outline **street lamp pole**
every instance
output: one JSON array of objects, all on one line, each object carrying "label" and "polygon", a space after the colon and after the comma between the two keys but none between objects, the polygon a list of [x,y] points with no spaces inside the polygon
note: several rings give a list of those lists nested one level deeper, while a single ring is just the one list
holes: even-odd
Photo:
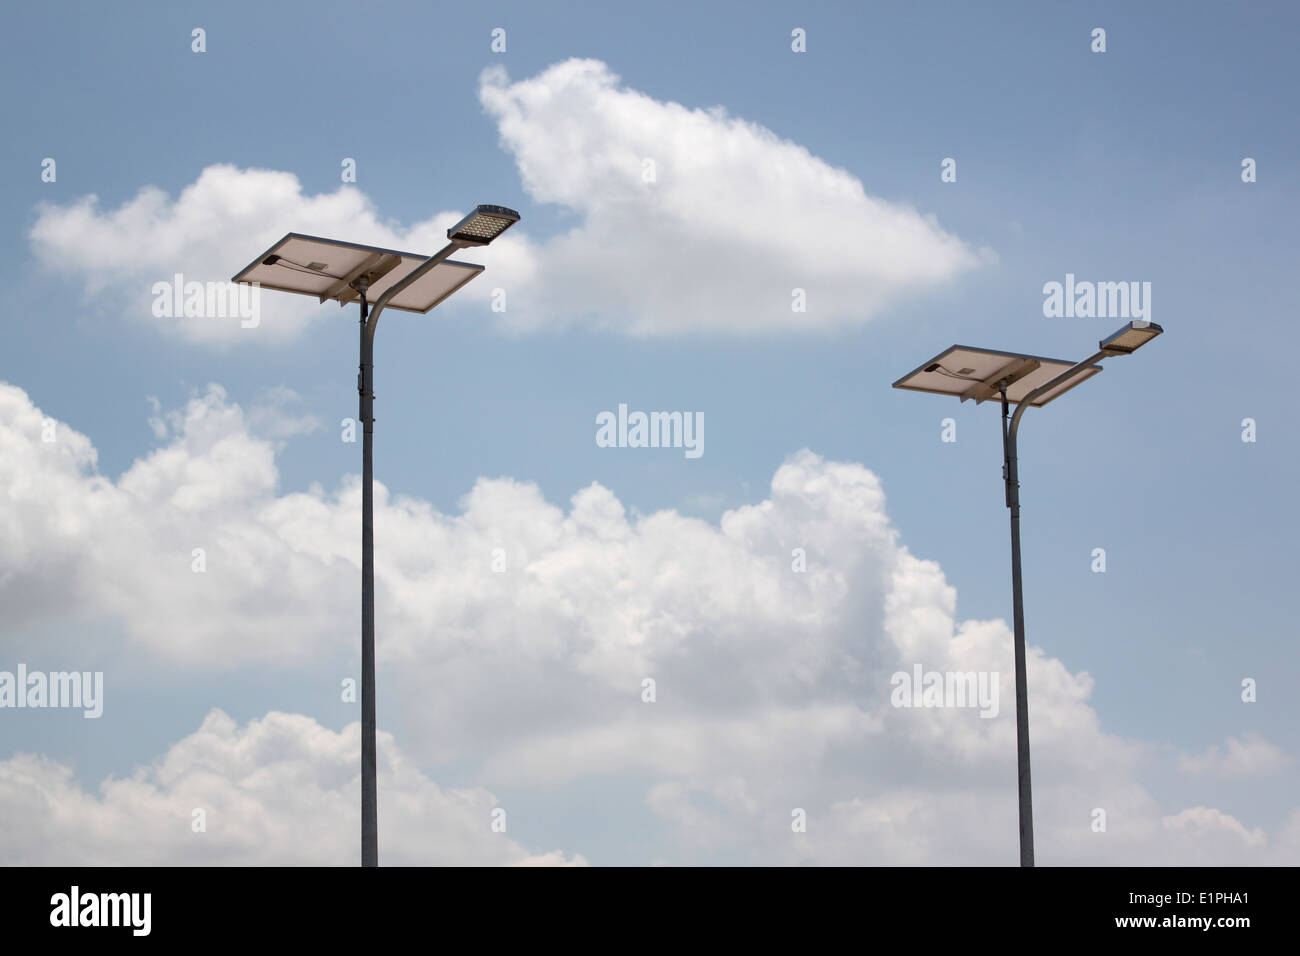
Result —
[{"label": "street lamp pole", "polygon": [[362,820],[362,867],[378,866],[376,713],[375,698],[373,479],[373,330],[368,323],[367,280],[363,276],[358,283],[360,310],[360,366],[358,378],[359,414],[363,430],[362,506],[362,639],[361,643],[362,767],[361,792]]},{"label": "street lamp pole", "polygon": [[[515,210],[493,205],[480,205],[447,231],[448,244],[428,259],[385,249],[290,233],[243,270],[231,281],[338,301],[343,306],[356,297],[360,310],[358,394],[363,436],[362,497],[361,788],[362,867],[378,866],[373,479],[373,354],[375,333],[380,316],[386,306],[424,314],[481,272],[483,267],[447,259],[456,250],[488,245],[521,218]],[[376,282],[389,282],[371,307],[368,297]]]},{"label": "street lamp pole", "polygon": [[361,796],[362,800],[362,867],[378,867],[377,794],[377,764],[375,682],[373,476],[373,358],[374,338],[380,314],[391,299],[433,269],[457,250],[474,243],[454,240],[402,279],[385,290],[372,309],[368,309],[366,296],[367,280],[363,275],[357,282],[360,306],[360,366],[358,378],[359,415],[363,428],[362,513],[362,630],[361,653],[362,762]]},{"label": "street lamp pole", "polygon": [[[1099,343],[1099,350],[1087,359],[1073,364],[1014,353],[954,347],[895,382],[893,387],[944,394],[980,402],[997,394],[1001,399],[1005,503],[1010,512],[1016,715],[1020,865],[1025,868],[1035,866],[1028,710],[1026,649],[1023,599],[1017,440],[1020,419],[1027,408],[1047,403],[1101,369],[1096,365],[1104,358],[1132,353],[1164,330],[1150,322],[1132,322]],[[949,357],[972,367],[955,370],[944,366]],[[1008,420],[1009,406],[1014,401],[1017,407]],[[1060,369],[1064,370],[1042,382],[1045,377]],[[1019,392],[1014,398],[1009,396],[1011,389]]]},{"label": "street lamp pole", "polygon": [[1007,380],[997,382],[1002,407],[1002,426],[1004,461],[1003,470],[1007,506],[1010,511],[1016,716],[1017,724],[1017,750],[1020,863],[1022,867],[1034,867],[1034,851],[1025,633],[1023,600],[1020,525],[1020,509],[1017,452],[1017,434],[1021,416],[1035,399],[1100,361],[1109,353],[1099,351],[1042,386],[1031,391],[1021,400],[1008,422]]},{"label": "street lamp pole", "polygon": [[[517,214],[499,207],[481,207],[447,232],[450,240],[446,246],[381,294],[372,310],[367,310],[365,276],[359,279],[361,322],[360,341],[359,412],[363,427],[362,560],[362,867],[378,867],[377,794],[377,763],[375,689],[373,478],[373,356],[374,338],[380,314],[393,298],[435,268],[457,250],[472,246],[485,245],[519,219]],[[485,221],[504,225],[474,228],[474,223]],[[488,209],[498,211],[500,215],[484,213]]]},{"label": "street lamp pole", "polygon": [[1006,502],[1010,512],[1014,643],[1015,701],[1017,745],[1018,793],[1020,862],[1023,867],[1034,867],[1033,823],[1027,688],[1027,678],[1022,587],[1019,488],[1014,425],[1009,425],[1007,418],[1008,408],[1005,383],[999,383],[1002,406],[1002,425],[1004,460],[1003,471],[1006,488]]}]

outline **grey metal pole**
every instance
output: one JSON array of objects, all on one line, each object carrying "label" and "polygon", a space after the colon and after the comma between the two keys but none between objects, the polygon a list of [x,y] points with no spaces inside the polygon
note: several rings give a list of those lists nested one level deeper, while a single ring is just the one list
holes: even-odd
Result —
[{"label": "grey metal pole", "polygon": [[1021,867],[1034,867],[1034,855],[1030,755],[1021,559],[1019,489],[1015,429],[1009,425],[1005,384],[1000,389],[1003,414],[1004,478],[1006,486],[1006,500],[1010,516],[1013,599],[1014,657],[1015,674],[1020,862]]},{"label": "grey metal pole", "polygon": [[368,334],[367,281],[363,276],[358,283],[361,322],[360,327],[359,415],[363,426],[362,551],[362,603],[361,696],[362,712],[361,823],[362,867],[378,866],[376,747],[374,599],[373,470],[373,334]]},{"label": "grey metal pole", "polygon": [[1020,533],[1020,514],[1017,448],[1018,427],[1023,413],[1038,398],[1085,369],[1094,365],[1110,353],[1099,351],[1046,383],[1030,391],[1019,402],[1008,424],[1007,381],[999,382],[1003,416],[1004,476],[1007,506],[1010,511],[1013,599],[1014,654],[1016,685],[1017,747],[1020,856],[1021,867],[1034,867],[1034,858],[1026,661]]},{"label": "grey metal pole", "polygon": [[358,377],[359,415],[363,425],[362,549],[362,755],[361,804],[362,867],[378,867],[376,706],[375,679],[373,483],[373,342],[379,316],[391,298],[420,278],[463,245],[453,241],[382,293],[372,309],[367,308],[367,277],[362,275],[357,282],[360,305],[360,368]]}]

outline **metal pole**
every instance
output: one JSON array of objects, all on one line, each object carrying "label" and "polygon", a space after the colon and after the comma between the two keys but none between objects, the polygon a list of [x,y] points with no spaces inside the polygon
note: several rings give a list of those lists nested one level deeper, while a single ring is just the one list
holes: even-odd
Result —
[{"label": "metal pole", "polygon": [[1014,649],[1016,693],[1018,789],[1021,867],[1034,867],[1034,856],[1025,638],[1021,557],[1019,488],[1017,453],[1017,434],[1021,417],[1035,400],[1106,357],[1108,353],[1099,351],[1021,397],[1008,425],[1007,381],[999,382],[1003,416],[1004,476],[1007,506],[1010,512],[1012,564]]},{"label": "metal pole", "polygon": [[380,314],[393,297],[425,275],[463,244],[453,241],[382,293],[372,309],[368,311],[367,298],[368,277],[363,275],[357,281],[361,313],[360,333],[359,414],[363,427],[362,610],[362,867],[378,867],[375,678],[373,491],[373,342]]},{"label": "metal pole", "polygon": [[361,323],[360,328],[359,415],[363,425],[362,552],[362,591],[361,696],[362,710],[361,823],[362,867],[378,866],[376,751],[374,596],[373,472],[373,331],[368,334],[367,281],[363,276],[359,281]]},{"label": "metal pole", "polygon": [[1016,444],[1016,427],[1019,415],[1013,426],[1007,422],[1008,406],[1005,383],[1000,383],[1003,418],[1004,473],[1007,506],[1010,510],[1013,604],[1015,682],[1020,852],[1020,866],[1034,867],[1034,854],[1026,660],[1021,561],[1019,489]]},{"label": "metal pole", "polygon": [[358,377],[359,415],[363,425],[362,549],[362,770],[361,782],[362,812],[361,827],[363,867],[378,867],[376,710],[375,675],[373,494],[373,344],[379,316],[391,298],[426,274],[461,246],[453,241],[382,293],[372,310],[368,310],[367,299],[368,277],[363,275],[357,281],[360,305],[360,369]]}]

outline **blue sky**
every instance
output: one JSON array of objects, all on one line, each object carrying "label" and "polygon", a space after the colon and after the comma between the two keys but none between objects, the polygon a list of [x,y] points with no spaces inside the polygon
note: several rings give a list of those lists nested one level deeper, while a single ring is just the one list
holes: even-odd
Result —
[{"label": "blue sky", "polygon": [[[1149,282],[1162,338],[1044,410],[1027,412],[1021,434],[1027,639],[1070,675],[1091,674],[1091,693],[1060,720],[1095,720],[1094,737],[1052,736],[1052,681],[1031,682],[1031,728],[1047,784],[1040,862],[1200,861],[1271,862],[1298,858],[1293,559],[1297,433],[1291,384],[1266,361],[1299,348],[1288,281],[1297,255],[1295,11],[1284,4],[888,5],[484,5],[225,4],[103,9],[57,5],[14,10],[4,41],[5,112],[3,268],[9,321],[0,379],[97,450],[97,473],[113,483],[166,447],[188,448],[200,463],[172,477],[206,482],[210,453],[148,423],[195,402],[243,410],[236,450],[274,449],[274,486],[250,482],[247,501],[335,493],[359,470],[359,446],[340,441],[338,421],[355,414],[356,314],[262,292],[263,333],[209,337],[149,315],[147,288],[178,270],[199,281],[225,281],[280,234],[334,224],[339,239],[436,236],[437,216],[489,201],[521,210],[517,244],[475,254],[487,273],[429,316],[387,313],[376,342],[376,475],[391,492],[455,517],[480,478],[535,484],[537,501],[499,506],[525,523],[597,482],[636,519],[672,511],[688,521],[651,547],[650,581],[691,572],[693,533],[717,535],[725,513],[770,500],[774,473],[804,448],[821,458],[795,466],[807,497],[788,517],[820,526],[816,505],[877,508],[845,479],[840,506],[821,497],[827,463],[852,463],[877,477],[898,542],[956,589],[955,621],[1009,621],[1010,592],[997,411],[889,388],[894,379],[955,342],[1077,360],[1124,320],[1043,316],[1043,283],[1065,279]],[[92,523],[55,548],[39,515],[63,486],[10,446],[10,538],[0,588],[8,606],[0,668],[105,670],[106,714],[3,711],[0,762],[35,752],[72,769],[78,806],[113,810],[98,784],[151,766],[218,708],[242,728],[274,711],[308,718],[336,735],[356,719],[337,687],[358,665],[345,641],[288,638],[283,659],[238,629],[317,600],[289,565],[248,566],[249,578],[282,582],[220,592],[201,614],[232,608],[230,655],[202,636],[178,654],[149,622],[162,602],[172,623],[200,613],[164,578],[110,586],[70,551],[99,554],[107,530]],[[662,759],[576,766],[556,776],[505,771],[508,729],[548,711],[545,697],[477,702],[505,728],[459,747],[430,742],[438,706],[449,659],[489,690],[498,660],[533,660],[469,582],[455,605],[457,629],[504,628],[493,653],[435,651],[441,618],[386,665],[381,606],[379,722],[428,781],[486,792],[511,811],[512,853],[579,855],[590,863],[837,861],[833,852],[746,837],[766,812],[760,759],[716,776]],[[927,812],[952,822],[952,839],[923,847],[842,824],[859,862],[1013,862],[1014,828],[986,845],[959,835],[960,815],[943,810],[973,765],[969,803],[1014,819],[1013,749],[984,764],[984,738],[944,776],[942,754],[867,751],[855,765],[829,736],[815,774],[826,828],[860,798],[902,834]],[[648,597],[644,650],[661,670],[722,682],[745,653],[675,591],[671,609]],[[1121,798],[1155,808],[1103,848],[1052,834],[1051,780],[1089,806],[1086,765],[1051,751],[1068,745],[1096,754]],[[706,453],[597,447],[594,416],[619,406],[703,413]],[[862,569],[825,563],[835,653],[890,672],[915,657],[877,658],[881,609],[854,603]],[[844,699],[869,714],[882,697],[861,673],[826,664],[797,700]],[[562,658],[511,680],[579,695],[611,662]],[[545,744],[567,754],[592,744],[604,702],[551,727]],[[662,145],[657,186],[627,191],[606,165]],[[734,720],[776,720],[769,679],[748,678]],[[60,863],[64,835],[42,824],[46,849],[16,841],[0,857]],[[806,318],[746,297],[799,285],[809,292]],[[160,221],[113,217],[149,186],[162,191]],[[737,565],[709,587],[763,596],[768,585]],[[237,484],[206,518],[214,539],[245,505]],[[606,598],[575,588],[562,605],[590,627]],[[146,861],[202,862],[205,844],[176,850],[160,836]],[[212,166],[234,171],[189,207],[173,205]],[[722,718],[700,697],[678,714],[684,734]],[[139,535],[141,575],[170,543],[159,528]],[[235,835],[207,833],[234,860],[259,860]],[[410,862],[436,862],[450,841],[432,832]],[[564,560],[612,567],[595,539]],[[521,306],[498,317],[484,298],[498,284]],[[840,222],[835,198],[856,181],[865,197]],[[1014,728],[1009,670],[997,738]],[[67,215],[93,193],[88,230]],[[296,176],[291,196],[256,170]],[[356,185],[339,182],[344,157],[356,159]],[[1242,679],[1258,680],[1258,701],[1242,703]],[[957,442],[939,441],[946,416],[957,420]],[[280,859],[310,860],[286,836]],[[792,627],[776,610],[753,629]],[[956,159],[957,182],[940,182],[944,158]],[[1106,548],[1107,572],[1090,571],[1095,547]],[[791,51],[792,29],[806,30],[807,52]],[[1093,28],[1106,29],[1106,52],[1091,52]],[[56,159],[57,181],[41,181],[43,158]],[[1257,182],[1242,182],[1243,158],[1256,160]],[[1242,419],[1256,420],[1257,441],[1242,442]],[[670,648],[657,626],[691,635]],[[152,777],[159,801],[183,798]],[[325,615],[345,635],[356,621]],[[182,566],[193,543],[173,541]]]}]

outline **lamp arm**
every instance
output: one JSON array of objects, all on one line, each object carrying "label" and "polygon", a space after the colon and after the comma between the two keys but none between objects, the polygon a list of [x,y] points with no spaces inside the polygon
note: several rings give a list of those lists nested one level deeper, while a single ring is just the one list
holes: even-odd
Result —
[{"label": "lamp arm", "polygon": [[1077,373],[1096,364],[1104,358],[1110,357],[1113,353],[1098,351],[1097,353],[1071,367],[1046,383],[1030,391],[1017,403],[1017,407],[1012,415],[1008,435],[1013,449],[1020,419],[1024,412],[1036,398],[1061,384]]},{"label": "lamp arm", "polygon": [[391,286],[383,293],[370,309],[365,329],[365,334],[369,342],[373,342],[379,315],[391,299],[449,257],[454,252],[463,247],[463,243],[452,241],[424,262],[402,279]]}]

